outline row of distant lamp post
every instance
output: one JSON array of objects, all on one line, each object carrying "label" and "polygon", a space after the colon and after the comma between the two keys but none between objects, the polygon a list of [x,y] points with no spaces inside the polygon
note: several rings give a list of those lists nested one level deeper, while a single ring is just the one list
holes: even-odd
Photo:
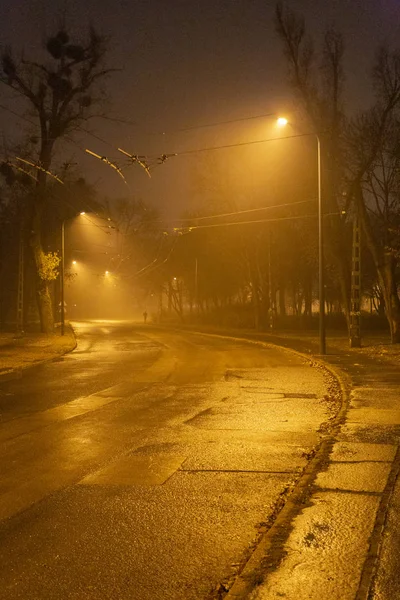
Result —
[{"label": "row of distant lamp post", "polygon": [[[303,136],[314,136],[317,142],[317,179],[318,201],[318,258],[319,266],[318,270],[319,274],[318,280],[319,312],[319,348],[321,356],[326,354],[326,334],[325,311],[325,293],[324,270],[324,250],[323,245],[324,241],[323,220],[322,192],[321,177],[321,145],[319,136],[315,133],[310,133]],[[64,279],[65,275],[64,271],[65,251],[65,223],[66,219],[62,220],[61,235],[61,261],[60,284],[61,320],[61,335],[65,334],[65,314],[64,291]],[[282,128],[288,124],[288,120],[282,116],[277,119],[277,125]],[[197,284],[197,259],[196,261],[196,286]],[[85,211],[79,214],[84,215]]]},{"label": "row of distant lamp post", "polygon": [[[61,335],[65,335],[65,222],[71,219],[67,218],[62,221],[61,228],[61,249],[60,272],[60,323]],[[83,211],[77,214],[83,216],[87,212]],[[110,272],[106,270],[104,275],[109,276]],[[76,264],[75,259],[71,264]],[[114,229],[116,228],[110,225],[108,226]],[[111,217],[106,220],[111,221]]]},{"label": "row of distant lamp post", "polygon": [[[321,145],[319,135],[314,133],[299,134],[305,137],[311,136],[315,137],[317,144],[317,187],[318,209],[318,285],[319,311],[319,350],[321,355],[326,355],[326,330],[325,307],[324,246],[323,216],[322,193],[321,168]],[[269,241],[268,255],[269,271],[269,307],[270,325],[272,328],[272,296],[271,273],[270,240]],[[197,299],[198,275],[198,266],[196,257],[195,270],[195,296]],[[288,120],[283,117],[279,117],[276,122],[279,127],[284,127],[288,124]]]}]

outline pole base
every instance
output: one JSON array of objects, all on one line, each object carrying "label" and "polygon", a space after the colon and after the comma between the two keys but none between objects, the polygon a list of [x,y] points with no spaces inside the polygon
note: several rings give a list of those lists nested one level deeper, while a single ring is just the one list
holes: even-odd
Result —
[{"label": "pole base", "polygon": [[361,337],[355,336],[351,337],[350,336],[349,342],[350,348],[361,348]]}]

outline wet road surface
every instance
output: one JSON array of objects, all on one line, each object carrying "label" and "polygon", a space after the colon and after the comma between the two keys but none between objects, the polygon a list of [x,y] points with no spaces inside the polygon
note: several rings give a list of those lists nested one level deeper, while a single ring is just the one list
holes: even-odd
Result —
[{"label": "wet road surface", "polygon": [[285,350],[215,336],[197,335],[129,324],[97,323],[77,323],[78,349],[62,360],[44,365],[24,378],[0,383],[0,475],[0,585],[2,599],[147,600],[160,599],[187,600],[208,598],[224,582],[228,582],[247,559],[276,506],[299,477],[313,448],[320,440],[319,427],[332,416],[332,406],[326,401],[328,381],[324,370],[310,366],[310,361]]}]

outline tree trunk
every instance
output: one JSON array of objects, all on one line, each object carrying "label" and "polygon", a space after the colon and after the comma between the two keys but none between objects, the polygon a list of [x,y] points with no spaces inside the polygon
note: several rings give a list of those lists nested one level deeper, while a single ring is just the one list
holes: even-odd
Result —
[{"label": "tree trunk", "polygon": [[247,252],[244,253],[247,265],[248,275],[251,287],[252,293],[252,301],[254,320],[254,327],[257,332],[260,328],[260,308],[259,287],[259,283],[256,271],[256,268],[253,268],[252,260]]},{"label": "tree trunk", "polygon": [[38,200],[35,201],[32,223],[30,242],[35,265],[36,293],[40,322],[41,332],[48,334],[54,333],[54,318],[51,297],[48,282],[42,279],[41,275],[43,264],[43,252],[41,240],[41,227],[42,203]]},{"label": "tree trunk", "polygon": [[48,334],[54,333],[54,320],[52,306],[52,302],[48,283],[41,280],[37,284],[37,294],[39,313],[41,328],[41,332]]},{"label": "tree trunk", "polygon": [[311,278],[304,282],[304,316],[307,317],[311,317],[312,313],[312,282]]},{"label": "tree trunk", "polygon": [[167,307],[168,315],[170,316],[172,312],[172,288],[170,280],[168,283],[168,302]]},{"label": "tree trunk", "polygon": [[343,227],[336,216],[329,218],[329,226],[327,229],[327,236],[332,258],[337,269],[339,282],[340,295],[345,316],[348,334],[350,335],[350,300],[351,292],[350,287],[351,277],[351,273],[349,249],[343,241],[344,232]]},{"label": "tree trunk", "polygon": [[395,276],[395,263],[391,254],[380,249],[375,239],[368,214],[366,209],[361,190],[358,188],[356,200],[358,203],[361,221],[367,244],[372,256],[377,272],[380,287],[382,291],[385,302],[385,313],[389,324],[392,343],[400,343],[400,301],[397,290],[397,284]]},{"label": "tree trunk", "polygon": [[347,268],[347,264],[344,264],[344,261],[339,261],[338,264],[339,270],[339,274],[341,295],[343,302],[343,309],[345,316],[348,334],[350,334],[350,300],[349,277],[349,273]]},{"label": "tree trunk", "polygon": [[385,313],[389,324],[392,343],[400,343],[400,303],[394,273],[394,263],[393,258],[389,255],[385,253],[384,264],[380,266],[378,276],[383,290],[385,302]]},{"label": "tree trunk", "polygon": [[252,295],[252,300],[254,315],[254,327],[256,331],[260,331],[260,304],[258,291],[257,287],[257,283],[253,278],[252,283],[252,288],[253,292]]},{"label": "tree trunk", "polygon": [[286,290],[282,282],[279,287],[279,312],[281,317],[285,317],[286,315]]},{"label": "tree trunk", "polygon": [[45,201],[46,179],[46,172],[50,167],[53,141],[48,142],[42,138],[42,144],[39,163],[41,164],[44,170],[38,170],[35,195],[33,199],[33,207],[30,243],[32,249],[36,271],[36,292],[41,329],[42,332],[49,334],[54,332],[54,318],[51,297],[48,282],[42,279],[41,275],[43,264],[44,253],[42,246],[42,217]]}]

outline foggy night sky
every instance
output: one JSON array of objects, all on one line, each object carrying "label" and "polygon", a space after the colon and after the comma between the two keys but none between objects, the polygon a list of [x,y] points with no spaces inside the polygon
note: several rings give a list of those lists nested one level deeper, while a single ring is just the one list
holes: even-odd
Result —
[{"label": "foggy night sky", "polygon": [[[282,55],[282,47],[274,31],[274,2],[267,0],[155,0],[140,1],[70,0],[39,0],[7,2],[0,0],[0,45],[11,44],[17,57],[20,49],[39,51],[45,35],[55,33],[63,14],[69,32],[84,31],[89,23],[111,38],[111,49],[108,64],[124,70],[110,77],[107,88],[110,92],[110,115],[131,121],[132,125],[100,120],[91,121],[90,130],[111,144],[107,145],[87,135],[75,137],[80,145],[111,158],[122,159],[110,145],[120,146],[132,153],[154,155],[270,137],[268,119],[182,132],[177,130],[204,124],[286,110],[292,105],[292,96],[287,84],[287,67]],[[344,36],[347,60],[347,102],[350,107],[368,106],[368,78],[375,50],[384,40],[393,47],[400,44],[400,0],[288,0],[286,4],[305,16],[311,33],[322,33],[325,26],[335,24]],[[217,153],[219,168],[224,169],[234,188],[238,185],[237,174],[243,164],[243,175],[257,196],[259,169],[282,169],[278,180],[282,180],[283,166],[299,149],[293,145],[290,152],[266,145],[246,154],[232,153],[232,163],[228,165],[230,152],[217,151],[174,158],[155,170],[150,180],[138,167],[130,167],[127,176],[133,193],[159,207],[168,215],[189,205],[193,186],[193,172],[207,166]],[[117,175],[99,161],[87,157],[75,147],[67,146],[66,154],[80,165],[84,174],[110,196],[126,195],[126,189]],[[11,123],[20,131],[21,123],[0,109],[0,128],[9,136]],[[0,103],[15,109],[6,86],[1,86]],[[272,193],[280,183],[276,180],[271,182]]]}]

